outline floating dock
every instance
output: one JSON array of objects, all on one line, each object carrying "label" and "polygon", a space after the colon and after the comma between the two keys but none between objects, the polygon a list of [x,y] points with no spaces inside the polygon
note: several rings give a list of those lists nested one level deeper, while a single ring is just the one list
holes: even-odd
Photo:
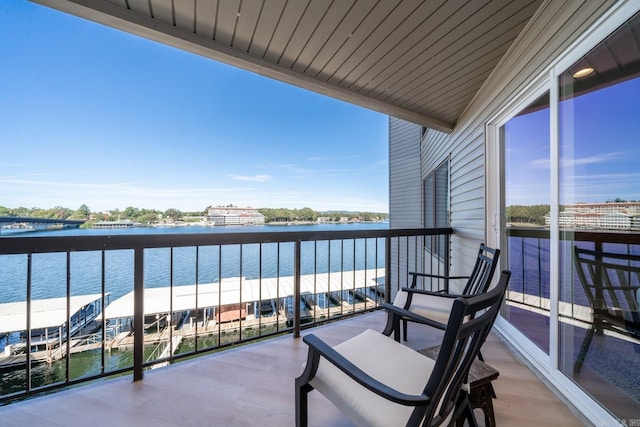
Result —
[{"label": "floating dock", "polygon": [[[144,316],[160,315],[172,312],[184,312],[202,308],[232,306],[247,303],[294,297],[295,278],[291,276],[256,279],[240,277],[222,279],[221,282],[204,284],[166,287],[144,288]],[[377,288],[384,284],[385,269],[370,269],[351,271],[303,275],[300,279],[300,293],[303,297],[318,294],[323,294],[367,288]],[[106,319],[132,318],[134,313],[134,293],[133,291],[107,305],[104,315]]]},{"label": "floating dock", "polygon": [[[148,288],[144,289],[145,344],[156,345],[157,358],[167,357],[178,348],[183,338],[206,334],[234,333],[242,328],[255,328],[284,323],[291,325],[295,304],[294,300],[295,276],[255,279],[243,277],[226,278],[217,283]],[[102,294],[72,296],[69,301],[71,316],[71,340],[66,345],[67,301],[65,297],[31,301],[31,347],[30,360],[34,363],[51,363],[65,357],[67,352],[74,353],[103,348],[107,351],[132,348],[134,339],[131,328],[134,311],[134,292],[132,291],[107,305],[104,313],[100,313]],[[302,321],[326,318],[375,306],[384,295],[384,269],[363,270],[304,275],[300,276],[300,308]],[[0,370],[18,369],[26,365],[26,301],[0,304],[0,336],[5,335],[7,340],[4,353],[0,353]],[[89,325],[102,326],[103,314],[108,326],[102,343],[103,332],[82,336],[83,328]],[[19,332],[22,336],[19,343],[9,343],[8,337]]]}]

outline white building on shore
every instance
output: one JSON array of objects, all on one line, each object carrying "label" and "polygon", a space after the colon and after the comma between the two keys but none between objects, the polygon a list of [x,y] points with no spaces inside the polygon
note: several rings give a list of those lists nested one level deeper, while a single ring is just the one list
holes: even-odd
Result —
[{"label": "white building on shore", "polygon": [[[591,229],[616,230],[640,230],[640,202],[625,202],[619,203],[615,203],[584,203],[564,205],[564,211],[560,212],[559,221],[559,227],[564,228]],[[550,214],[545,215],[545,225],[550,226]]]},{"label": "white building on shore", "polygon": [[217,225],[263,225],[265,222],[264,215],[261,214],[257,208],[229,206],[219,206],[217,207],[210,207],[208,211],[207,220]]}]

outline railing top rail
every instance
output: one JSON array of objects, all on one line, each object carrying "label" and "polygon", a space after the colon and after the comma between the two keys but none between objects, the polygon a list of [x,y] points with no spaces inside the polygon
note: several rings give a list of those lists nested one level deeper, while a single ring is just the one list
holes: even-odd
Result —
[{"label": "railing top rail", "polygon": [[[587,231],[581,230],[566,230],[560,230],[560,240],[568,240],[590,242],[615,243],[630,244],[640,244],[640,233],[636,232],[622,231],[618,232],[609,230],[598,231],[592,230]],[[518,237],[525,237],[550,239],[550,230],[547,228],[511,227],[507,229],[508,235]]]},{"label": "railing top rail", "polygon": [[270,243],[304,241],[312,241],[416,236],[445,235],[453,234],[453,228],[420,228],[416,229],[406,229],[331,231],[258,232],[169,234],[108,235],[100,236],[69,236],[37,237],[0,237],[0,255],[13,254],[64,252],[133,249],[176,247],[211,246],[222,245]]}]

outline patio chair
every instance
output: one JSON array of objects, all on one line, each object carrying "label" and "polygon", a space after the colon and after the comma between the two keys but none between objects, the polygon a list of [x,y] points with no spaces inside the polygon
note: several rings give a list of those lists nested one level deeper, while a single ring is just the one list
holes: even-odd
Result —
[{"label": "patio chair", "polygon": [[[295,381],[296,426],[301,427],[308,425],[308,393],[314,389],[321,393],[358,426],[430,426],[451,425],[462,415],[473,425],[477,425],[470,404],[466,382],[469,369],[488,334],[498,313],[510,275],[510,271],[504,271],[497,286],[489,292],[473,297],[456,299],[444,333],[438,357],[434,360],[414,350],[377,331],[368,330],[334,347],[329,346],[314,335],[307,335],[303,339],[309,346],[307,362],[303,372]],[[399,324],[400,316],[391,315]]]},{"label": "patio chair", "polygon": [[[409,274],[413,277],[410,287],[404,287],[397,294],[391,308],[389,304],[384,304],[386,311],[393,310],[397,314],[405,313],[402,318],[403,339],[407,341],[407,325],[409,321],[426,324],[441,329],[445,328],[453,302],[458,296],[471,296],[486,292],[491,283],[498,261],[500,250],[491,248],[481,243],[473,270],[469,276],[444,276],[424,273],[410,272]],[[422,290],[417,288],[418,277],[444,280],[444,287],[435,291]],[[449,281],[456,279],[468,279],[461,294],[450,294],[449,289]],[[399,326],[394,335],[395,339],[399,341]],[[391,331],[385,329],[385,334],[389,335]],[[395,310],[400,307],[403,311]]]},{"label": "patio chair", "polygon": [[592,321],[584,338],[574,366],[574,374],[580,372],[592,341],[594,333],[602,336],[604,329],[609,330],[640,341],[640,256],[636,255],[608,253],[603,251],[582,249],[574,246],[574,256],[577,276],[583,288],[592,310]]}]

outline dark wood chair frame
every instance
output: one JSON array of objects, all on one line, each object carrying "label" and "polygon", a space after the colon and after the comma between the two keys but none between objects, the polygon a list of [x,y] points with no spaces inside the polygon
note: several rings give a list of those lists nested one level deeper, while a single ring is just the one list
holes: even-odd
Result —
[{"label": "dark wood chair frame", "polygon": [[[405,310],[402,319],[403,339],[407,341],[407,325],[409,321],[425,324],[441,329],[444,329],[446,325],[421,316],[411,312],[411,305],[413,296],[417,294],[430,295],[446,298],[456,298],[460,296],[473,296],[486,292],[490,285],[498,263],[500,250],[488,247],[483,243],[481,243],[473,270],[469,276],[446,276],[414,272],[408,272],[412,277],[412,281],[410,287],[404,287],[400,290],[407,293],[407,298],[403,309]],[[432,278],[444,280],[445,285],[443,289],[435,291],[422,290],[417,288],[417,281],[418,277]],[[461,294],[451,294],[449,291],[449,281],[455,279],[467,279],[466,284]],[[386,311],[395,310],[388,304],[384,304]],[[395,339],[399,341],[399,336],[396,332]],[[396,310],[395,313],[401,313]]]},{"label": "dark wood chair frame", "polygon": [[640,286],[640,255],[620,254],[584,249],[574,246],[574,257],[577,275],[592,309],[593,319],[584,338],[574,366],[574,374],[580,372],[592,341],[594,334],[603,335],[604,328],[635,339],[640,341],[640,313],[638,297]]},{"label": "dark wood chair frame", "polygon": [[[416,395],[409,395],[401,393],[374,379],[314,335],[307,335],[303,339],[309,346],[307,362],[303,373],[295,381],[295,407],[296,427],[308,426],[308,409],[307,394],[314,389],[309,383],[316,374],[321,357],[337,367],[350,378],[369,390],[396,403],[414,408],[407,426],[439,426],[453,411],[452,424],[461,416],[467,417],[470,426],[478,426],[467,394],[462,386],[467,380],[469,370],[491,329],[499,311],[511,273],[503,270],[497,286],[489,292],[467,298],[458,298],[454,303],[433,370],[425,385],[423,393]],[[401,317],[392,311],[389,315],[392,323],[399,325]]]}]

